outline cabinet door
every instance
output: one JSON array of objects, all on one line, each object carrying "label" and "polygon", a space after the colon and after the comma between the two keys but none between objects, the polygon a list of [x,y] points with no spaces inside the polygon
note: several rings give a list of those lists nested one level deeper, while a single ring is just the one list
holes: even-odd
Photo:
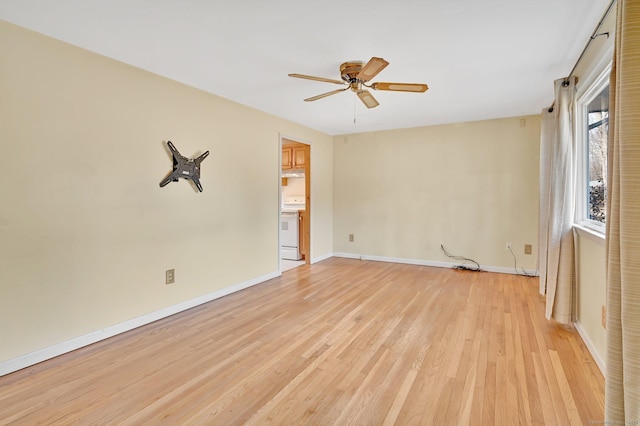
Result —
[{"label": "cabinet door", "polygon": [[282,150],[282,169],[284,170],[293,168],[293,148],[291,147],[283,147]]},{"label": "cabinet door", "polygon": [[306,146],[300,147],[295,146],[297,147],[293,147],[293,168],[304,168],[305,164]]}]

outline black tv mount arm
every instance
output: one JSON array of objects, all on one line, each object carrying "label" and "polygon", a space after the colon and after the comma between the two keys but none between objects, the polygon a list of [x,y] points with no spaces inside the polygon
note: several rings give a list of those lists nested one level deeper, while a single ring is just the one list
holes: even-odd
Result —
[{"label": "black tv mount arm", "polygon": [[177,182],[180,177],[187,179],[192,180],[200,192],[204,191],[200,182],[200,163],[209,155],[209,151],[207,151],[195,159],[190,159],[181,155],[170,140],[167,144],[173,156],[173,171],[165,179],[160,182],[160,187],[163,187],[172,181]]}]

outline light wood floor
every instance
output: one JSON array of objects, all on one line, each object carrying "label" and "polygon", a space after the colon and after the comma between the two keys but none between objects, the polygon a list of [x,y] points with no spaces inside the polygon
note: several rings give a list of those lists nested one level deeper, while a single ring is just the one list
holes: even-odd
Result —
[{"label": "light wood floor", "polygon": [[367,425],[392,424],[438,425],[461,424],[488,425],[544,424],[551,425],[587,424],[603,419],[603,377],[574,329],[546,321],[536,279],[502,274],[468,272],[408,265],[334,258],[312,265],[297,267],[278,278],[94,345],[0,378],[0,424],[260,424]]}]

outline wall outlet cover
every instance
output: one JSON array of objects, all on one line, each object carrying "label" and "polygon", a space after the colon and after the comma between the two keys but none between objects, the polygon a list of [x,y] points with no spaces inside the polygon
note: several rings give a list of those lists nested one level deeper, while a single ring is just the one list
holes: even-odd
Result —
[{"label": "wall outlet cover", "polygon": [[168,269],[170,270],[166,270],[166,284],[173,284],[175,281],[175,269]]}]

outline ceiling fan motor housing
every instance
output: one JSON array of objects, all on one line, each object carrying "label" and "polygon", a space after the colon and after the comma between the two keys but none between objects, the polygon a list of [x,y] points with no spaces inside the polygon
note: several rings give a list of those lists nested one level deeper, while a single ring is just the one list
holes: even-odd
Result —
[{"label": "ceiling fan motor housing", "polygon": [[351,91],[357,92],[362,91],[362,81],[357,78],[357,76],[363,68],[364,63],[361,61],[350,61],[344,63],[340,65],[340,70],[341,78],[345,81],[350,84]]},{"label": "ceiling fan motor housing", "polygon": [[356,78],[362,69],[363,65],[364,65],[362,61],[349,61],[351,62],[346,62],[340,65],[340,73],[343,80],[349,83],[353,82]]}]

